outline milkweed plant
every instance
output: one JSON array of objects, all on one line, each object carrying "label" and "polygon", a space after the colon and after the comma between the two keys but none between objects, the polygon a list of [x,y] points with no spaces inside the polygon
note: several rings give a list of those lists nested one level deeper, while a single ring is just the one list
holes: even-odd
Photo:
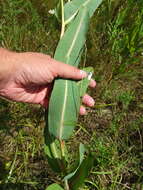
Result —
[{"label": "milkweed plant", "polygon": [[[88,77],[80,81],[67,80],[63,79],[57,79],[55,80],[50,100],[48,109],[45,113],[45,123],[46,123],[44,135],[45,141],[45,153],[47,157],[50,166],[54,172],[59,173],[62,179],[60,185],[55,183],[47,187],[46,190],[78,190],[83,184],[85,179],[88,175],[93,165],[94,160],[94,156],[92,152],[87,150],[81,142],[79,145],[79,154],[78,163],[76,163],[72,170],[69,171],[69,162],[67,157],[68,151],[66,147],[66,142],[74,132],[75,127],[77,122],[80,105],[82,96],[85,94],[93,72],[93,67],[82,68],[88,73]],[[86,35],[88,30],[90,18],[92,17],[94,13],[102,2],[102,0],[69,0],[65,4],[64,0],[59,0],[56,10],[50,10],[50,13],[55,14],[61,24],[61,36],[54,55],[54,59],[76,67],[78,67],[80,62],[86,40]]]}]

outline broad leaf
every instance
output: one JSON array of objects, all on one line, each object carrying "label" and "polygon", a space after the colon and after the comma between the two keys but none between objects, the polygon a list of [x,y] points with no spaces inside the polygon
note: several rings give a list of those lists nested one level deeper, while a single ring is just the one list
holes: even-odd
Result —
[{"label": "broad leaf", "polygon": [[83,7],[87,7],[89,14],[90,18],[93,15],[95,11],[99,6],[101,4],[103,0],[73,0],[73,1],[66,3],[65,6],[64,11],[65,9],[65,22],[68,23],[75,17],[79,10],[85,8]]},{"label": "broad leaf", "polygon": [[[44,133],[45,141],[44,150],[48,160],[48,162],[50,166],[53,170],[54,172],[58,172],[58,173],[62,171],[64,171],[65,167],[65,163],[62,157],[61,158],[60,146],[59,141],[49,134],[49,130],[48,125],[47,125],[46,125]],[[48,114],[46,112],[45,117],[46,121],[48,118],[47,119]],[[46,123],[48,124],[48,122]]]},{"label": "broad leaf", "polygon": [[89,14],[86,8],[83,8],[79,13],[76,18],[70,25],[66,31],[63,37],[60,41],[58,45],[55,53],[54,58],[58,60],[71,65],[78,66],[79,62],[77,62],[77,60],[81,54],[80,54],[84,45],[86,40],[86,36],[88,28],[89,22]]},{"label": "broad leaf", "polygon": [[74,176],[70,179],[69,178],[69,182],[70,190],[78,190],[80,186],[81,187],[82,186],[85,180],[88,176],[91,169],[93,165],[94,159],[93,155],[89,154],[91,155],[88,155],[86,159],[84,159],[84,160],[77,171],[76,172]]},{"label": "broad leaf", "polygon": [[[61,79],[57,79],[55,82],[54,87],[52,91],[51,97],[49,105],[49,118],[48,116],[49,124],[49,133],[55,136],[59,139],[65,139],[69,138],[72,133],[74,128],[77,121],[78,114],[80,105],[80,96],[79,92],[78,87],[75,81]],[[78,66],[79,62],[78,58],[80,54],[82,48],[85,42],[89,19],[87,11],[83,9],[73,22],[69,27],[66,32],[59,44],[56,51],[55,55],[55,59],[66,63],[71,65]],[[72,121],[73,125],[68,125],[69,121]]]},{"label": "broad leaf", "polygon": [[[48,123],[50,135],[52,135],[61,140],[64,140],[69,138],[72,134],[77,121],[79,111],[80,103],[80,96],[81,94],[76,81],[61,79],[57,79],[54,84],[54,88],[53,88],[49,104],[49,110]],[[83,0],[84,2],[84,7],[83,5],[81,9],[79,9],[78,13],[75,18],[68,27],[63,37],[60,41],[57,47],[54,58],[59,61],[78,67],[79,62],[80,60],[81,52],[83,48],[86,38],[89,20],[90,19],[89,15],[91,16],[96,8],[98,7],[100,1],[90,0],[85,1]]]},{"label": "broad leaf", "polygon": [[64,190],[62,187],[55,183],[46,188],[46,190]]},{"label": "broad leaf", "polygon": [[64,180],[68,180],[76,174],[76,173],[83,161],[85,152],[85,148],[83,144],[81,143],[80,142],[79,151],[79,162],[78,166],[75,171],[71,173],[64,177]]}]

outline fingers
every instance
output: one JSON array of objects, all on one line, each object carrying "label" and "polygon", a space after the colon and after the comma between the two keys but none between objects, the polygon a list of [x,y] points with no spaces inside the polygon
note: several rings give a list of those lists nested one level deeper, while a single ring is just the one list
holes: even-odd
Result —
[{"label": "fingers", "polygon": [[[53,67],[54,72],[56,76],[57,77],[71,79],[75,79],[79,80],[83,78],[87,77],[87,73],[86,72],[75,67],[61,62],[54,60],[56,59],[51,59],[51,64],[52,62],[51,66]],[[93,88],[97,85],[96,84],[95,80],[91,79],[90,82],[89,86]]]},{"label": "fingers", "polygon": [[[79,80],[83,78],[87,77],[87,73],[86,72],[79,69],[73,66],[66,64],[63,63],[55,60],[56,59],[50,59],[51,63],[51,66],[50,64],[52,71],[53,74],[54,72],[54,76],[57,77],[69,79],[75,79]],[[85,105],[90,107],[94,106],[94,99],[90,96],[86,94],[85,94],[82,100],[83,104],[85,104]],[[81,106],[80,109],[80,113],[81,115],[85,115],[86,114],[86,110],[84,106]],[[95,80],[91,79],[89,85],[89,86],[93,88],[97,85],[96,84]],[[45,104],[47,107],[47,102]]]},{"label": "fingers", "polygon": [[87,94],[85,94],[82,99],[82,102],[86,105],[90,107],[93,107],[95,103],[94,99],[90,96]]},{"label": "fingers", "polygon": [[81,106],[80,109],[80,115],[86,115],[87,111],[86,113],[86,110],[84,106]]},{"label": "fingers", "polygon": [[95,88],[96,86],[96,81],[92,79],[91,78],[89,86],[92,88]]},{"label": "fingers", "polygon": [[86,77],[87,75],[87,73],[86,72],[79,69],[73,66],[66,64],[63,63],[55,60],[53,59],[52,58],[52,62],[51,66],[52,66],[57,77],[71,79],[79,80]]},{"label": "fingers", "polygon": [[[82,103],[86,105],[86,106],[93,107],[95,103],[94,99],[90,96],[87,94],[86,93],[82,99]],[[80,113],[79,111],[80,115],[86,115],[87,113],[86,108],[85,107],[81,105],[80,108]]]}]

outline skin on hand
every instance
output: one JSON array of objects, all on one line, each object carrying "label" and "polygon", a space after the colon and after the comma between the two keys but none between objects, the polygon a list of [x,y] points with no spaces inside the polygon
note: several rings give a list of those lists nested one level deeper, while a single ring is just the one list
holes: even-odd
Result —
[{"label": "skin on hand", "polygon": [[[4,49],[0,48],[0,58],[1,56],[0,65],[0,95],[10,100],[21,102],[25,102],[29,103],[40,104],[45,107],[47,107],[52,89],[54,79],[58,77],[63,78],[79,80],[86,77],[86,73],[74,67],[55,60],[49,56],[41,53],[34,53],[30,52],[24,53],[17,53],[8,51]],[[94,102],[93,98],[86,94],[83,98],[83,103],[88,106],[93,106]],[[83,115],[87,112],[82,105],[80,109],[80,114]],[[96,84],[95,81],[91,79],[90,86],[95,88]]]}]

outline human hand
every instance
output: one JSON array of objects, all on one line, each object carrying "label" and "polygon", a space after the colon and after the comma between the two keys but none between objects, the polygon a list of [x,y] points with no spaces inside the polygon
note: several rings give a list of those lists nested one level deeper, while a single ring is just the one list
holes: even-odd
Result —
[{"label": "human hand", "polygon": [[[3,57],[1,62],[6,65],[4,70],[3,68],[3,77],[0,81],[0,95],[8,99],[19,102],[25,102],[29,103],[40,104],[47,108],[52,88],[54,79],[58,77],[63,78],[68,78],[72,79],[79,80],[86,77],[86,73],[81,71],[75,67],[62,63],[51,58],[51,57],[41,53],[34,53],[30,52],[24,53],[19,53],[9,52],[6,50],[2,53],[0,50],[0,55]],[[93,98],[86,94],[83,98],[83,103],[88,106],[93,106],[94,102]],[[80,110],[80,114],[83,115],[86,113],[85,107],[81,105]],[[91,80],[90,85],[91,87],[95,87],[96,84],[94,80]],[[0,63],[0,70],[2,66]]]}]

